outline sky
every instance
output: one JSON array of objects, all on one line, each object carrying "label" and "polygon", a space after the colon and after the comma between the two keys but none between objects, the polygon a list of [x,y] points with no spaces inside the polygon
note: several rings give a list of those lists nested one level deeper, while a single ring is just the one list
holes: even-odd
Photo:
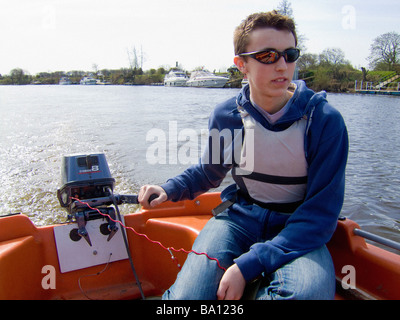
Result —
[{"label": "sky", "polygon": [[[129,67],[128,51],[132,53],[134,46],[138,53],[143,52],[143,70],[174,67],[177,61],[185,70],[190,71],[197,67],[202,66],[212,71],[222,71],[233,65],[233,31],[245,17],[254,12],[269,11],[278,7],[280,0],[103,0],[0,0],[0,74],[7,75],[13,68],[20,68],[32,75],[42,72],[67,71],[78,70],[93,71],[96,64],[98,69],[117,69]],[[400,0],[292,0],[291,3],[298,32],[306,38],[305,45],[307,53],[319,54],[326,48],[341,48],[352,65],[358,68],[364,66],[368,68],[367,58],[370,53],[370,46],[375,38],[382,34],[393,31],[400,33]]]}]

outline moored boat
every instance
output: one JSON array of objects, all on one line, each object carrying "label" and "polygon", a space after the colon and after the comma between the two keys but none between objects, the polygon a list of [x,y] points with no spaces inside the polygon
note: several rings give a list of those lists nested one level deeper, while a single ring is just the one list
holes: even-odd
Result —
[{"label": "moored boat", "polygon": [[97,84],[97,80],[91,77],[85,77],[81,79],[80,82],[81,85],[95,85]]},{"label": "moored boat", "polygon": [[180,87],[186,86],[186,84],[189,79],[185,72],[179,69],[171,69],[171,70],[166,76],[165,74],[164,83],[165,86]]},{"label": "moored boat", "polygon": [[72,82],[69,77],[61,77],[59,81],[59,85],[71,85],[72,83]]},{"label": "moored boat", "polygon": [[200,70],[202,71],[196,71],[192,72],[190,78],[185,85],[189,86],[194,87],[217,88],[223,88],[229,79],[226,77],[218,76],[210,72],[205,70]]}]

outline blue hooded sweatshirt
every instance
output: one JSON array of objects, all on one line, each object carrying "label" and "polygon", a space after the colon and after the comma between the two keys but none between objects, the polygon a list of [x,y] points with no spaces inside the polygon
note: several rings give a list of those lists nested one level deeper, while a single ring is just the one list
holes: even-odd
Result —
[{"label": "blue hooded sweatshirt", "polygon": [[[269,274],[288,262],[320,247],[329,241],[336,227],[338,218],[343,204],[345,183],[345,170],[348,152],[348,138],[347,131],[342,115],[327,102],[325,92],[317,93],[306,87],[303,81],[294,81],[296,89],[292,97],[288,102],[288,111],[273,125],[250,103],[250,86],[245,86],[236,97],[228,100],[216,106],[209,119],[209,130],[229,130],[234,138],[243,128],[243,123],[237,107],[241,106],[257,121],[268,130],[277,131],[285,130],[298,120],[306,116],[307,122],[304,143],[305,153],[308,166],[308,177],[304,202],[291,214],[282,214],[250,203],[238,194],[234,203],[229,209],[229,216],[236,222],[260,238],[266,240],[253,244],[249,250],[234,260],[247,282],[251,281],[262,273]],[[176,201],[194,198],[212,188],[218,187],[235,164],[235,161],[225,161],[228,153],[232,153],[229,159],[234,159],[233,153],[236,147],[241,147],[242,139],[233,139],[228,148],[221,137],[219,161],[215,161],[216,155],[212,153],[212,142],[210,137],[208,148],[199,163],[190,167],[180,175],[167,181],[162,187],[166,191],[169,200]],[[221,194],[222,201],[232,199],[237,193],[238,185],[232,184],[223,190]],[[268,156],[267,149],[264,156]]]}]

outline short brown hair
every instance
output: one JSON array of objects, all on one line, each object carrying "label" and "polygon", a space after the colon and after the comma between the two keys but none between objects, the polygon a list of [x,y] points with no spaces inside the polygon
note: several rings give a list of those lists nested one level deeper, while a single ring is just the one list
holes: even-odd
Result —
[{"label": "short brown hair", "polygon": [[295,43],[297,47],[297,37],[295,29],[295,24],[293,20],[287,16],[280,14],[274,10],[275,11],[256,13],[252,14],[242,21],[240,25],[235,29],[234,34],[234,44],[235,56],[245,52],[247,46],[249,41],[249,34],[253,31],[257,29],[264,28],[272,28],[281,31],[288,31],[292,33],[295,39]]}]

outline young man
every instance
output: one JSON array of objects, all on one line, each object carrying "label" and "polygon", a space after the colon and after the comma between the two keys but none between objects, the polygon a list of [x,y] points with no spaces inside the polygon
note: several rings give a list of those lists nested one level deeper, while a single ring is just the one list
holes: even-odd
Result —
[{"label": "young man", "polygon": [[[296,61],[299,56],[294,21],[275,12],[252,14],[236,28],[234,36],[235,56],[234,61],[239,70],[247,76],[249,83],[237,96],[217,106],[210,117],[209,126],[210,132],[228,130],[232,135],[232,143],[224,143],[226,139],[220,139],[220,148],[215,148],[215,138],[210,135],[209,146],[200,162],[161,186],[142,186],[138,198],[145,207],[150,194],[155,193],[159,196],[150,203],[152,207],[166,200],[192,199],[204,192],[219,185],[230,170],[236,183],[226,188],[221,194],[223,205],[217,208],[215,215],[200,233],[193,246],[194,251],[205,252],[217,259],[227,270],[220,269],[215,262],[204,256],[190,254],[172,287],[164,293],[163,299],[240,299],[247,284],[258,278],[262,280],[257,295],[257,299],[333,299],[335,290],[335,276],[331,257],[325,245],[333,234],[343,202],[348,143],[347,131],[341,115],[327,102],[325,93],[315,93],[306,87],[303,81],[292,81]],[[220,154],[215,158],[215,150],[220,150]]]}]

